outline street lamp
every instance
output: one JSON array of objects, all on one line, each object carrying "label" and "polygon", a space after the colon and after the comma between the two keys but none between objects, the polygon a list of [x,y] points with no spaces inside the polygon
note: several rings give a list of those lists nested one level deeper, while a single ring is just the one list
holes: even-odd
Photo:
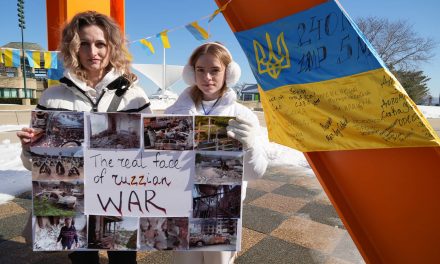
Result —
[{"label": "street lamp", "polygon": [[22,69],[24,85],[24,96],[25,100],[27,98],[26,79],[26,73],[25,58],[24,43],[23,30],[25,29],[25,25],[24,6],[24,0],[17,0],[17,6],[18,16],[19,26],[21,29],[21,36],[22,56]]}]

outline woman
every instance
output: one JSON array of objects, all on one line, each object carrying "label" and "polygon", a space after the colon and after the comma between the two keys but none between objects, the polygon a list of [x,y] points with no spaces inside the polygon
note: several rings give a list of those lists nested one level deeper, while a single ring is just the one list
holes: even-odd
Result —
[{"label": "woman", "polygon": [[[137,77],[130,71],[130,56],[125,45],[125,40],[118,26],[111,18],[93,11],[76,14],[63,29],[60,50],[66,70],[59,86],[49,88],[44,91],[37,105],[37,109],[46,110],[98,112],[136,112],[151,113],[150,104],[145,92],[136,83]],[[25,168],[31,169],[29,149],[30,142],[35,133],[33,128],[23,128],[17,135],[21,141],[23,149],[21,157]],[[136,263],[136,252],[109,252],[109,263]],[[73,263],[98,263],[98,255],[96,250],[95,252],[76,252],[69,255]]]},{"label": "woman", "polygon": [[[259,121],[255,114],[250,110],[244,106],[236,102],[236,95],[234,91],[229,88],[237,82],[240,76],[240,67],[233,61],[230,53],[226,47],[219,43],[215,42],[211,42],[202,45],[195,49],[183,71],[183,79],[190,86],[180,95],[176,102],[165,111],[166,114],[214,115],[231,116],[236,116],[236,120],[231,119],[227,128],[229,136],[238,140],[243,144],[244,154],[244,171],[243,180],[250,180],[262,177],[266,169],[268,163],[266,155],[260,140],[256,139],[259,133]],[[188,263],[196,264],[201,263],[229,263],[233,262],[234,252],[185,252],[174,252],[174,263],[179,263],[183,264]],[[246,181],[244,181],[242,186],[243,200],[245,195]]]}]

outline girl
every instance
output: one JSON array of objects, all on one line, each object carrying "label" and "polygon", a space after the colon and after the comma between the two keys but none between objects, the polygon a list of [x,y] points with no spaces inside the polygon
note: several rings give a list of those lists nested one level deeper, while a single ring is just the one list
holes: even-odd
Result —
[{"label": "girl", "polygon": [[[244,152],[244,169],[243,180],[249,180],[256,179],[262,177],[266,169],[268,162],[266,154],[261,143],[262,141],[257,139],[259,130],[259,122],[256,116],[251,110],[236,102],[236,93],[229,87],[235,84],[239,79],[241,72],[240,67],[233,61],[230,53],[226,47],[219,43],[215,42],[210,42],[197,47],[190,56],[188,64],[184,67],[183,74],[184,81],[190,86],[184,90],[175,103],[164,112],[168,114],[211,115],[232,116],[236,116],[236,120],[230,119],[227,134],[231,137],[238,140],[242,143]],[[234,258],[234,252],[204,252],[196,251],[186,252],[183,251],[179,252],[174,252],[173,262],[183,264],[188,263],[197,264],[206,263],[215,264],[232,263]],[[244,181],[242,187],[242,199],[244,199],[246,186],[246,181]]]}]

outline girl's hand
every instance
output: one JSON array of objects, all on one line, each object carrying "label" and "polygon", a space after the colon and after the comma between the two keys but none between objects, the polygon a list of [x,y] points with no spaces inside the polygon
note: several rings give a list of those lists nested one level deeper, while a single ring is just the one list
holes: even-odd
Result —
[{"label": "girl's hand", "polygon": [[236,120],[232,119],[229,120],[229,124],[226,129],[227,129],[227,134],[228,136],[237,140],[241,142],[243,146],[243,149],[246,150],[252,147],[255,143],[255,138],[256,132],[257,130],[256,125],[242,117],[238,116],[237,115]]}]

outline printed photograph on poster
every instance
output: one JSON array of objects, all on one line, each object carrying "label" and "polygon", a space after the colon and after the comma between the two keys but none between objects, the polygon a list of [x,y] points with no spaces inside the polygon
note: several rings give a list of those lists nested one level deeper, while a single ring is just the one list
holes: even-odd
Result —
[{"label": "printed photograph on poster", "polygon": [[90,130],[90,148],[95,149],[135,149],[140,148],[141,114],[111,113],[90,113]]},{"label": "printed photograph on poster", "polygon": [[217,219],[190,219],[189,228],[190,226],[190,235],[189,242],[190,250],[205,251],[236,251],[237,241],[237,219],[232,219],[221,218]]},{"label": "printed photograph on poster", "polygon": [[143,121],[144,131],[144,145],[145,149],[156,150],[193,150],[193,116],[164,116],[162,117],[144,117]]},{"label": "printed photograph on poster", "polygon": [[222,150],[225,151],[238,151],[242,150],[242,144],[237,140],[231,138],[227,136],[227,132],[226,128],[230,119],[235,119],[235,117],[215,116],[195,116],[195,150],[214,151]]},{"label": "printed photograph on poster", "polygon": [[89,215],[88,224],[88,248],[91,249],[123,250],[137,250],[137,235],[139,224],[139,218],[133,217],[109,216],[105,216]]},{"label": "printed photograph on poster", "polygon": [[31,126],[35,131],[31,143],[31,150],[35,147],[77,147],[81,146],[84,141],[84,114],[81,112],[39,111],[32,111],[31,116]]},{"label": "printed photograph on poster", "polygon": [[32,180],[77,180],[84,179],[84,168],[83,149],[79,146],[74,148],[34,148],[31,153],[32,157]]},{"label": "printed photograph on poster", "polygon": [[211,184],[241,184],[243,171],[243,152],[213,152],[205,151],[196,153],[195,160],[195,183],[204,184],[208,183]]},{"label": "printed photograph on poster", "polygon": [[195,184],[193,190],[193,218],[240,218],[241,198],[241,185],[217,185]]},{"label": "printed photograph on poster", "polygon": [[140,250],[188,250],[188,218],[184,217],[150,217],[148,218],[140,218]]},{"label": "printed photograph on poster", "polygon": [[72,217],[79,214],[83,214],[84,210],[84,186],[83,181],[32,181],[33,191],[33,214],[36,216],[68,216]]},{"label": "printed photograph on poster", "polygon": [[86,227],[87,229],[87,219],[85,215],[78,215],[74,217],[46,216],[38,216],[34,217],[34,224],[33,228],[34,236],[33,249],[37,251],[67,250],[85,249],[87,246]]}]

